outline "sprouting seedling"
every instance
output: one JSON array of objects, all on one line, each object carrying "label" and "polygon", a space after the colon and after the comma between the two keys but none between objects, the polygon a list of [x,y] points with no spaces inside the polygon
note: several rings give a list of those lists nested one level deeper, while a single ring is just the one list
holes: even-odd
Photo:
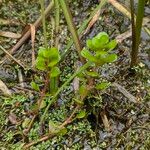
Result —
[{"label": "sprouting seedling", "polygon": [[[110,42],[108,34],[104,32],[100,32],[98,35],[91,39],[87,40],[87,47],[82,50],[81,55],[88,60],[86,61],[88,62],[92,62],[94,67],[95,68],[99,68],[98,67],[103,65],[107,63],[111,63],[117,60],[117,55],[113,53],[110,52],[115,48],[117,44],[116,40],[111,40]],[[109,82],[101,82],[94,87],[97,89],[102,90],[107,88],[110,84]],[[100,75],[95,71],[91,71],[86,70],[85,73],[85,74],[94,78],[94,77],[98,77]],[[97,69],[93,69],[95,70]]]},{"label": "sprouting seedling", "polygon": [[40,48],[39,53],[38,51],[38,56],[36,60],[36,68],[42,71],[49,71],[50,73],[50,77],[55,77],[59,75],[60,73],[60,71],[58,67],[56,67],[56,66],[60,60],[60,57],[58,49],[54,47],[50,48]]},{"label": "sprouting seedling", "polygon": [[[58,49],[54,47],[50,48],[45,48],[41,47],[38,52],[38,56],[36,60],[36,68],[39,70],[47,72],[45,73],[48,74],[50,80],[51,79],[57,77],[60,73],[60,69],[56,66],[60,60],[60,55]],[[33,88],[33,89],[38,90],[39,90],[39,89],[38,85],[34,82],[32,82],[31,85]]]},{"label": "sprouting seedling", "polygon": [[[82,50],[81,55],[89,61],[93,62],[96,66],[100,66],[106,63],[110,63],[116,61],[117,59],[117,55],[115,54],[110,54],[110,51],[114,49],[116,47],[117,43],[115,40],[109,41],[109,37],[107,33],[103,32],[100,33],[92,39],[87,40],[87,49],[85,48]],[[90,52],[91,50],[92,52],[92,53]]]}]

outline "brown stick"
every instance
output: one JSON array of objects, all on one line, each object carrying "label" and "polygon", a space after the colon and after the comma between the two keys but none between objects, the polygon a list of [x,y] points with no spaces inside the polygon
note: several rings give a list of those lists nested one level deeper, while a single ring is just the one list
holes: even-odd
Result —
[{"label": "brown stick", "polygon": [[32,146],[41,142],[44,141],[48,140],[51,136],[52,138],[52,135],[46,135],[36,141],[31,142],[23,146],[23,149],[27,149]]},{"label": "brown stick", "polygon": [[24,130],[24,134],[27,135],[31,129],[34,123],[34,121],[36,118],[38,114],[43,100],[45,96],[46,92],[49,82],[49,76],[48,73],[45,81],[43,90],[41,92],[40,98],[37,102],[38,108],[35,113],[27,129]]},{"label": "brown stick", "polygon": [[[19,65],[23,68],[25,69],[25,66],[19,61],[15,58],[6,50],[0,45],[0,49],[6,53],[6,55],[7,55],[12,59]],[[0,61],[0,63],[1,63],[1,62]]]},{"label": "brown stick", "polygon": [[[9,53],[11,54],[15,52],[25,41],[29,38],[31,33],[31,29],[29,29],[23,36],[16,44],[10,51]],[[51,2],[46,9],[44,13],[45,15],[46,16],[47,16],[49,12],[52,8],[54,4],[54,1],[52,0]],[[35,30],[40,26],[42,18],[42,16],[40,16],[33,25],[35,26]],[[7,59],[6,56],[5,56],[3,60],[3,62]]]},{"label": "brown stick", "polygon": [[122,86],[117,83],[113,83],[112,86],[117,88],[122,94],[132,102],[135,103],[137,103],[137,101],[136,97],[135,97],[130,93]]}]

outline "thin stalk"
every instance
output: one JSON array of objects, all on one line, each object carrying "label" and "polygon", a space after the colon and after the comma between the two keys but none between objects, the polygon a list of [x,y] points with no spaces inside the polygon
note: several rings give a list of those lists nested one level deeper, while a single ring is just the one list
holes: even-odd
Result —
[{"label": "thin stalk", "polygon": [[83,56],[82,58],[80,54],[80,53],[82,49],[81,43],[80,42],[79,37],[77,33],[75,25],[74,25],[72,16],[70,10],[66,1],[67,0],[59,0],[60,5],[63,11],[63,13],[65,17],[68,27],[72,35],[72,38],[74,42],[75,46],[81,61],[84,62]]},{"label": "thin stalk", "polygon": [[138,50],[138,48],[140,41],[140,37],[141,33],[142,25],[144,14],[145,0],[139,0],[138,3],[138,9],[136,23],[136,37],[137,43],[136,47]]},{"label": "thin stalk", "polygon": [[135,14],[134,7],[134,0],[130,0],[130,5],[131,13],[131,17],[132,31],[132,47],[131,56],[135,55],[134,54],[134,50],[136,43],[136,34],[135,23],[135,19],[134,12]]},{"label": "thin stalk", "polygon": [[[59,38],[58,34],[59,32],[59,28],[60,14],[60,9],[58,0],[56,0],[54,1],[55,5],[55,43],[54,44],[56,48],[58,48]],[[51,78],[50,81],[51,81],[50,84],[50,92],[53,96],[56,91],[57,91],[58,87],[58,77],[54,77],[56,78]]]},{"label": "thin stalk", "polygon": [[60,87],[49,102],[49,103],[44,112],[41,118],[41,124],[43,124],[46,114],[49,108],[56,100],[56,98],[59,94],[72,80],[80,73],[84,70],[88,68],[89,67],[91,63],[89,62],[86,63],[76,72]]},{"label": "thin stalk", "polygon": [[[83,22],[78,30],[78,35],[81,35],[80,38],[82,37],[82,34],[83,32],[86,28],[90,20],[94,17],[95,13],[99,10],[101,10],[102,7],[106,4],[107,0],[101,0],[100,4],[92,11],[90,17]],[[72,38],[68,43],[64,49],[64,50],[61,56],[61,61],[63,61],[65,57],[70,51],[69,50],[71,47],[73,43],[73,42]]]},{"label": "thin stalk", "polygon": [[131,55],[131,68],[137,65],[138,53],[139,46],[140,42],[141,31],[142,27],[142,23],[144,15],[144,11],[145,3],[147,1],[143,0],[139,0],[138,2],[138,6],[137,15],[135,29],[136,27],[135,32],[135,36],[136,42],[135,47],[133,47]]},{"label": "thin stalk", "polygon": [[43,27],[44,39],[44,45],[46,49],[48,45],[47,46],[47,41],[46,28],[45,14],[44,11],[45,7],[44,6],[44,0],[40,0],[41,9],[42,23]]},{"label": "thin stalk", "polygon": [[55,47],[58,48],[59,38],[58,34],[59,32],[59,28],[60,14],[60,9],[58,0],[53,1],[55,2]]}]

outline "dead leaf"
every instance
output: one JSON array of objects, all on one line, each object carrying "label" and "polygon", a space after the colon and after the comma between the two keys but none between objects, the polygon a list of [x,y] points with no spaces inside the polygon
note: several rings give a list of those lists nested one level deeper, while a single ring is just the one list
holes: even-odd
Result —
[{"label": "dead leaf", "polygon": [[87,33],[94,24],[98,19],[100,14],[100,10],[98,10],[89,23],[84,33],[84,35]]},{"label": "dead leaf", "polygon": [[132,33],[131,29],[117,36],[116,39],[117,42],[120,43],[124,40],[128,38],[132,35]]},{"label": "dead leaf", "polygon": [[3,93],[3,94],[7,96],[11,96],[11,91],[10,91],[2,80],[0,80],[0,89]]},{"label": "dead leaf", "polygon": [[132,102],[137,103],[137,100],[135,96],[134,96],[125,89],[124,87],[117,83],[112,83],[112,86],[117,88],[122,94]]},{"label": "dead leaf", "polygon": [[108,0],[108,2],[112,4],[115,8],[121,12],[129,18],[131,19],[131,13],[119,2],[115,0]]},{"label": "dead leaf", "polygon": [[0,31],[0,36],[11,38],[17,39],[21,37],[21,34],[17,33],[10,32],[6,31]]},{"label": "dead leaf", "polygon": [[105,128],[105,130],[109,132],[111,129],[109,121],[105,112],[105,110],[103,110],[100,114],[102,120]]},{"label": "dead leaf", "polygon": [[3,25],[13,25],[17,26],[20,25],[20,22],[16,20],[8,20],[1,18],[0,19],[0,24]]},{"label": "dead leaf", "polygon": [[16,125],[20,122],[17,120],[17,116],[13,113],[11,112],[8,117],[9,121],[13,124]]},{"label": "dead leaf", "polygon": [[35,26],[32,24],[30,24],[31,31],[31,35],[32,49],[32,67],[34,67],[35,63],[35,52],[34,48],[35,34]]}]

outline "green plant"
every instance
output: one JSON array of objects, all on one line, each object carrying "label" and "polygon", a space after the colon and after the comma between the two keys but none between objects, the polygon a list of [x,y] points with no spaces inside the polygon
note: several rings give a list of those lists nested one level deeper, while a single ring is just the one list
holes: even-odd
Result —
[{"label": "green plant", "polygon": [[[105,64],[106,63],[110,63],[115,61],[116,59],[117,61],[117,55],[115,54],[110,54],[110,51],[114,49],[116,47],[117,43],[115,40],[109,41],[109,36],[104,32],[102,32],[100,33],[92,39],[91,40],[87,40],[87,48],[89,49],[84,48],[81,53],[82,56],[88,60],[86,61],[93,62],[95,66],[101,66]],[[88,50],[90,50],[94,53],[92,53]]]},{"label": "green plant", "polygon": [[[132,29],[132,44],[131,59],[131,65],[130,63],[131,68],[137,65],[138,53],[139,46],[140,42],[141,31],[142,27],[142,23],[144,15],[144,9],[146,1],[144,0],[140,0],[138,1],[137,16],[135,20],[134,13],[134,1],[132,0],[130,0],[131,12]],[[135,21],[136,19],[136,23]]]},{"label": "green plant", "polygon": [[[60,74],[60,69],[56,66],[60,60],[60,55],[58,49],[54,47],[50,48],[40,48],[38,52],[38,56],[36,60],[36,68],[42,71],[45,71],[46,73],[46,81],[45,81],[47,84],[48,85],[49,81],[53,80],[56,77]],[[34,89],[38,90],[40,88],[36,85],[38,84],[32,84],[34,88]],[[47,86],[45,87],[46,88],[47,88]],[[44,90],[46,91],[46,89]],[[52,92],[51,94],[53,94]]]},{"label": "green plant", "polygon": [[[88,68],[92,69],[92,67],[95,71],[96,67],[98,67],[104,65],[105,63],[109,63],[113,62],[117,59],[117,55],[115,54],[110,53],[112,49],[113,50],[116,47],[117,43],[115,40],[109,41],[109,35],[104,32],[102,32],[100,33],[92,39],[91,40],[87,40],[87,49],[85,48],[81,51],[81,55],[85,58],[86,58],[87,62],[66,81],[57,91],[50,100],[48,105],[42,117],[41,122],[43,122],[46,114],[49,108],[56,100],[56,98],[60,93],[75,77],[80,74],[84,74],[81,76],[88,77],[86,76],[97,77],[98,75],[98,73],[93,71],[92,72],[88,71]],[[89,88],[89,85],[84,85],[86,86],[81,86],[80,91],[80,101],[83,101],[85,97],[86,97],[88,92],[86,89]],[[92,88],[95,88],[101,90],[107,88],[110,83],[104,82],[100,82],[93,86]],[[93,52],[90,52],[91,51]]]},{"label": "green plant", "polygon": [[[45,118],[50,107],[53,104],[57,101],[57,98],[61,91],[77,76],[78,76],[81,82],[80,81],[80,86],[78,92],[78,94],[73,99],[77,106],[76,107],[72,113],[62,124],[60,123],[54,123],[53,121],[49,121],[49,128],[51,129],[48,136],[45,136],[44,140],[48,139],[48,138],[57,134],[61,134],[62,135],[66,134],[67,131],[64,127],[71,122],[76,119],[81,119],[85,117],[87,113],[86,110],[83,110],[79,111],[79,108],[83,106],[85,98],[94,90],[105,90],[110,84],[111,83],[104,81],[106,82],[98,81],[100,82],[95,82],[94,78],[98,79],[99,77],[98,68],[103,65],[107,63],[111,63],[117,60],[117,55],[111,52],[116,46],[117,44],[118,43],[114,40],[110,41],[109,38],[108,34],[104,32],[102,32],[98,34],[98,35],[91,39],[87,40],[86,48],[85,48],[81,51],[81,55],[86,61],[76,72],[67,79],[65,83],[62,84],[54,94],[50,96],[47,107],[45,108],[44,112],[41,117],[41,125],[43,125]],[[60,59],[59,53],[57,49],[53,47],[54,48],[40,48],[37,59],[36,60],[36,68],[42,71],[46,72],[49,78],[48,80],[59,75],[60,71],[58,67],[56,67]],[[45,95],[44,94],[38,103],[40,105],[42,102]],[[40,89],[37,85],[32,83],[37,91]],[[38,142],[34,142],[32,143],[37,143],[42,140],[40,139],[36,141]],[[24,147],[28,148],[28,144]],[[87,79],[92,78],[93,80],[89,80]],[[92,83],[89,82],[94,81],[94,83],[90,84]],[[47,86],[44,87],[47,89]]]}]

